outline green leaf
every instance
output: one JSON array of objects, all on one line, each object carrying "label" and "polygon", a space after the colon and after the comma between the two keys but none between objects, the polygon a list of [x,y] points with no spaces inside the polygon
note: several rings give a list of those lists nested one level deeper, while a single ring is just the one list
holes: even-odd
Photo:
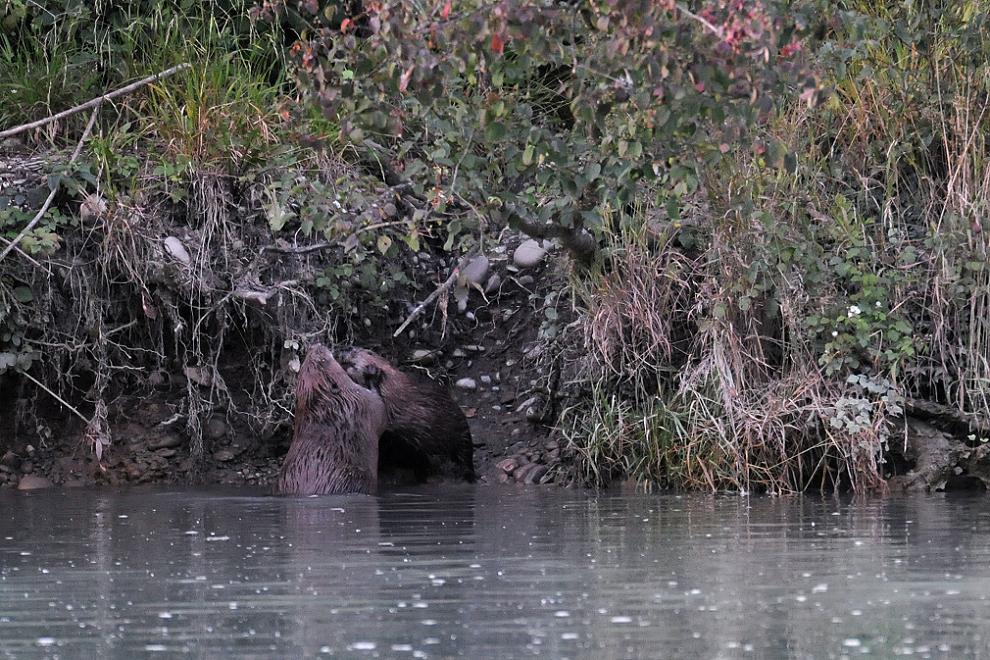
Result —
[{"label": "green leaf", "polygon": [[522,156],[522,161],[523,165],[528,167],[532,164],[535,150],[534,145],[530,144],[525,149]]},{"label": "green leaf", "polygon": [[14,288],[13,293],[16,300],[21,303],[30,303],[34,298],[32,290],[28,287],[24,286],[21,286]]}]

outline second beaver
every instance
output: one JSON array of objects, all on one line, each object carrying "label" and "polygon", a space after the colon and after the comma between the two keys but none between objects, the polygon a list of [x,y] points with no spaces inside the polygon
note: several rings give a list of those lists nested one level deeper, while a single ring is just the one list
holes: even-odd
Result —
[{"label": "second beaver", "polygon": [[[280,471],[276,486],[276,493],[302,495],[345,493],[375,493],[378,481],[379,439],[387,424],[386,408],[380,395],[350,378],[327,347],[317,344],[310,348],[298,375],[293,439]],[[368,366],[368,380],[379,380],[374,367]]]},{"label": "second beaver", "polygon": [[423,480],[437,476],[474,481],[473,444],[470,429],[465,415],[446,389],[430,379],[402,372],[381,356],[371,351],[356,347],[342,351],[339,356],[341,364],[355,382],[379,392],[386,408],[388,421],[380,446],[384,462],[405,464],[413,468],[418,479]]}]

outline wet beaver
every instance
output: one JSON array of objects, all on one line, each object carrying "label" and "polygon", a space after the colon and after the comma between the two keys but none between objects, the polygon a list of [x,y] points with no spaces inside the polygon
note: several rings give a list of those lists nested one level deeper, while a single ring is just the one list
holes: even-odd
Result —
[{"label": "wet beaver", "polygon": [[340,362],[351,378],[361,385],[379,392],[387,410],[388,423],[380,444],[383,464],[410,466],[420,481],[436,476],[474,481],[473,443],[466,417],[446,388],[427,378],[404,373],[380,356],[366,349],[351,348],[340,353]]},{"label": "wet beaver", "polygon": [[[275,489],[277,493],[301,495],[343,493],[374,493],[378,482],[378,443],[387,422],[386,408],[379,394],[352,380],[325,346],[317,344],[310,348],[298,376],[293,439],[280,471]],[[369,379],[379,380],[374,368],[369,368]]]}]

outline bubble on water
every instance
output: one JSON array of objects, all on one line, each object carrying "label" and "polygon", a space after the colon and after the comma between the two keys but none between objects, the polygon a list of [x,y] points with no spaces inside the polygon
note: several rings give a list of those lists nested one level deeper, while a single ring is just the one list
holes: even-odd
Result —
[{"label": "bubble on water", "polygon": [[50,637],[41,637],[36,640],[37,645],[43,647],[48,647],[53,645],[57,642],[54,638]]},{"label": "bubble on water", "polygon": [[406,644],[391,644],[391,650],[397,652],[412,652],[413,648],[412,645]]},{"label": "bubble on water", "polygon": [[812,588],[812,593],[824,593],[828,591],[828,584],[824,583],[821,583]]},{"label": "bubble on water", "polygon": [[799,595],[795,597],[795,600],[800,603],[803,603],[807,601],[807,597],[804,595]]},{"label": "bubble on water", "polygon": [[864,613],[860,610],[856,609],[857,610],[853,610],[849,613],[853,616],[860,616]]},{"label": "bubble on water", "polygon": [[371,651],[376,649],[376,643],[369,641],[360,641],[352,644],[349,648],[353,650],[364,651]]},{"label": "bubble on water", "polygon": [[226,541],[230,540],[230,536],[210,536],[205,539],[208,542],[222,541]]},{"label": "bubble on water", "polygon": [[421,621],[422,625],[428,626],[432,626],[437,625],[437,621],[433,619],[425,619]]},{"label": "bubble on water", "polygon": [[22,551],[18,553],[21,556],[31,556],[32,553],[29,551]]},{"label": "bubble on water", "polygon": [[191,535],[189,536],[197,535],[200,533],[199,532],[195,530],[189,530],[183,533],[186,535]]},{"label": "bubble on water", "polygon": [[560,635],[562,640],[575,640],[579,639],[579,634],[574,632],[565,632]]},{"label": "bubble on water", "polygon": [[146,644],[143,649],[148,652],[164,652],[168,650],[166,645],[161,644]]},{"label": "bubble on water", "polygon": [[169,612],[165,611],[166,612],[161,612],[158,614],[158,618],[163,619],[169,619],[173,618],[173,614]]},{"label": "bubble on water", "polygon": [[121,514],[117,516],[120,519],[127,519],[129,516],[125,514]]},{"label": "bubble on water", "polygon": [[631,617],[625,616],[614,616],[609,620],[613,623],[620,624],[631,623],[632,620]]},{"label": "bubble on water", "polygon": [[446,581],[444,579],[438,578],[433,578],[430,583],[434,586],[440,586],[444,585]]},{"label": "bubble on water", "polygon": [[843,646],[852,648],[856,648],[861,646],[861,640],[854,638],[848,638],[843,641]]},{"label": "bubble on water", "polygon": [[570,616],[570,612],[562,610],[554,612],[554,616],[560,618],[565,618]]}]

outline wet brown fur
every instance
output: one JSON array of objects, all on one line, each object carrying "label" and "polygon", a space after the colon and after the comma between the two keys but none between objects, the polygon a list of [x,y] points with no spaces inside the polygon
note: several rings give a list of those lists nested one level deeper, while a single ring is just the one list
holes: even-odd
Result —
[{"label": "wet brown fur", "polygon": [[420,462],[413,466],[421,480],[435,475],[474,481],[473,444],[467,419],[446,388],[429,379],[402,372],[380,355],[366,349],[352,348],[340,353],[340,363],[356,382],[379,392],[386,408],[388,419],[386,431],[382,438],[381,450],[407,459],[411,456]]},{"label": "wet brown fur", "polygon": [[280,471],[276,486],[276,493],[299,495],[349,493],[375,493],[378,480],[378,443],[387,421],[386,408],[379,394],[352,380],[325,346],[315,344],[308,352],[299,374],[296,390],[296,403],[293,439]]}]

